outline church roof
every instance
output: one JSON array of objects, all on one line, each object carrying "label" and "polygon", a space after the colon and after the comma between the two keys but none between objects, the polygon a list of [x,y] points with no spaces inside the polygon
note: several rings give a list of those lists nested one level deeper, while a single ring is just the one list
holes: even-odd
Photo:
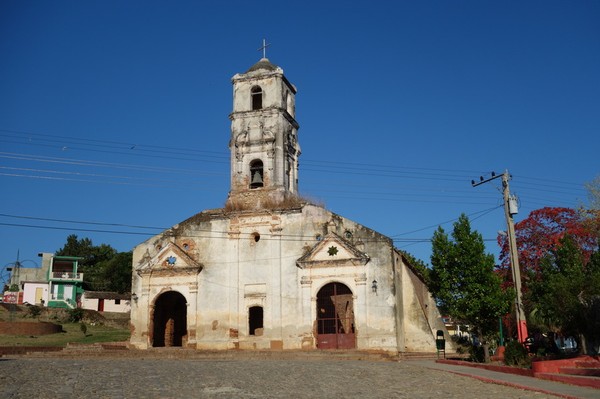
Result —
[{"label": "church roof", "polygon": [[261,58],[258,62],[248,69],[247,73],[255,71],[262,69],[270,71],[274,71],[277,70],[278,66],[273,64],[266,58]]}]

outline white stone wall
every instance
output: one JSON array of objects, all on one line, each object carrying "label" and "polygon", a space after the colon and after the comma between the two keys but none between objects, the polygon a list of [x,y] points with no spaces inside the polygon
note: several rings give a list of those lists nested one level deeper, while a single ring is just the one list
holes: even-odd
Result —
[{"label": "white stone wall", "polygon": [[36,301],[36,293],[37,289],[42,289],[42,298],[45,304],[49,303],[48,302],[48,283],[35,283],[25,282],[23,292],[23,303],[28,303],[34,305],[41,305],[40,301]]},{"label": "white stone wall", "polygon": [[[120,300],[119,304],[116,303],[116,300],[112,299],[104,299],[103,311],[107,312],[126,313],[131,311],[131,306],[129,300]],[[81,300],[81,308],[86,309],[98,311],[99,309],[99,298],[87,298],[84,293]]]},{"label": "white stone wall", "polygon": [[[166,290],[180,291],[188,303],[188,323],[191,333],[188,342],[199,348],[212,349],[240,348],[245,349],[276,348],[295,349],[315,347],[313,325],[316,318],[316,297],[319,290],[329,282],[339,282],[349,287],[353,294],[358,349],[397,351],[395,300],[391,241],[383,236],[319,207],[307,205],[300,211],[242,213],[195,223],[183,223],[174,229],[175,237],[156,236],[134,249],[134,268],[139,268],[143,257],[154,257],[169,242],[175,244],[185,242],[203,268],[197,275],[159,277],[141,276],[134,272],[133,290],[139,298],[132,308],[133,344],[139,347],[147,347],[151,308],[157,297]],[[301,269],[295,262],[318,243],[317,237],[328,233],[353,234],[349,241],[364,249],[370,258],[366,265],[350,265]],[[264,329],[261,336],[248,336],[248,308],[259,305],[264,309]],[[377,280],[377,292],[372,291],[372,280]],[[261,238],[255,241],[256,234]]]}]

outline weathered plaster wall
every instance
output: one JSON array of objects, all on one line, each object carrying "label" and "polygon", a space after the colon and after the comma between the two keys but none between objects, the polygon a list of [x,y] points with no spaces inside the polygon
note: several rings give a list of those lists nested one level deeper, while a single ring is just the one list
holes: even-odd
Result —
[{"label": "weathered plaster wall", "polygon": [[[155,257],[170,245],[188,249],[186,253],[204,267],[197,275],[160,275],[156,272],[133,276],[133,290],[139,298],[132,308],[132,343],[140,347],[147,346],[153,304],[161,293],[168,289],[180,292],[188,302],[188,323],[191,333],[188,342],[199,348],[214,349],[245,348],[280,348],[289,349],[314,348],[314,321],[316,317],[316,297],[319,290],[329,282],[340,282],[349,287],[353,294],[358,348],[396,351],[395,299],[393,290],[392,253],[391,241],[375,232],[317,206],[307,205],[302,208],[284,211],[265,211],[198,215],[176,226],[170,232],[154,237],[134,249],[134,268],[139,268],[151,258],[155,269],[160,270],[162,260]],[[365,265],[346,264],[327,267],[299,268],[295,262],[331,232],[343,238],[346,242],[368,254],[369,260]],[[252,306],[262,306],[264,311],[262,335],[248,336],[248,309]],[[372,280],[377,280],[377,292],[372,291]]]},{"label": "weathered plaster wall", "polygon": [[447,350],[451,350],[453,346],[436,304],[424,283],[406,263],[404,258],[400,257],[403,263],[402,269],[402,299],[404,303],[404,314],[402,319],[404,327],[404,335],[405,339],[404,346],[406,352],[431,352],[436,350],[435,342],[437,330],[442,330],[446,339],[446,346]]}]

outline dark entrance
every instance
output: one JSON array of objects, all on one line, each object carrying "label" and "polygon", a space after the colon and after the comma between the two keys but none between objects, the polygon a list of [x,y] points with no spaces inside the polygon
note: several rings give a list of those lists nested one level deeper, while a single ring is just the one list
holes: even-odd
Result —
[{"label": "dark entrance", "polygon": [[249,308],[249,335],[262,335],[263,323],[263,308],[259,306],[254,306]]},{"label": "dark entrance", "polygon": [[152,347],[161,347],[182,346],[183,342],[183,338],[187,335],[186,301],[184,296],[178,292],[168,291],[159,296],[155,303],[153,319],[153,326]]},{"label": "dark entrance", "polygon": [[330,283],[321,288],[317,295],[317,347],[320,349],[353,349],[356,345],[353,304],[353,296],[351,291],[346,285],[339,283]]}]

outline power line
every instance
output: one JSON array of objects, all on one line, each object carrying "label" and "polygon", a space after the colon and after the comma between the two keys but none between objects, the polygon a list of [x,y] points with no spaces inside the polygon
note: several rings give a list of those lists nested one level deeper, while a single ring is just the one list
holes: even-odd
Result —
[{"label": "power line", "polygon": [[1,217],[7,217],[21,219],[33,220],[46,221],[66,223],[81,224],[96,225],[108,226],[123,227],[145,229],[152,229],[165,230],[168,228],[162,227],[145,226],[116,223],[95,222],[91,221],[81,221],[61,219],[57,219],[37,217],[5,214],[1,213],[0,214]]},{"label": "power line", "polygon": [[[316,166],[316,169],[306,168],[302,170],[320,172],[389,177],[416,178],[427,179],[427,175],[434,180],[461,181],[468,176],[483,172],[471,170],[459,170],[378,164],[307,159],[303,158],[302,164]],[[200,150],[187,147],[178,147],[138,143],[79,138],[75,137],[46,134],[7,129],[0,129],[0,136],[17,137],[27,141],[16,143],[21,144],[32,145],[37,140],[44,140],[58,143],[57,148],[64,148],[68,151],[70,147],[59,144],[83,144],[91,148],[75,148],[79,150],[88,151],[93,147],[127,150],[127,155],[132,155],[132,151],[143,151],[155,154],[186,155],[201,155],[217,158],[219,163],[228,163],[230,154],[226,152],[220,152],[208,150]],[[567,186],[580,192],[584,191],[583,184],[549,179],[523,176],[522,179],[544,182],[547,183],[529,183],[535,185],[553,188],[559,185]],[[191,160],[198,161],[197,157],[193,159],[179,158],[177,160]]]}]

